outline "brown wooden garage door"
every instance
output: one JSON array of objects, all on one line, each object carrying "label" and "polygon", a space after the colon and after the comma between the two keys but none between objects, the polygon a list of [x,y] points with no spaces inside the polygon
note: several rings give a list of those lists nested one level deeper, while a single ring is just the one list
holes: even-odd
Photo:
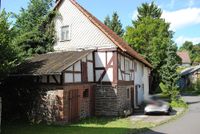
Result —
[{"label": "brown wooden garage door", "polygon": [[72,90],[70,91],[69,92],[69,117],[68,115],[69,119],[69,122],[77,121],[79,118],[78,103],[78,96],[79,98],[78,94],[78,90]]}]

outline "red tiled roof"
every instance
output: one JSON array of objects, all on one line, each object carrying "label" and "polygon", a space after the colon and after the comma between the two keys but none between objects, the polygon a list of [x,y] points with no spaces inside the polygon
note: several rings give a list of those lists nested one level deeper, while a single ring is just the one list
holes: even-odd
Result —
[{"label": "red tiled roof", "polygon": [[[113,43],[123,51],[128,53],[128,54],[132,56],[138,60],[142,62],[149,67],[152,68],[152,65],[143,57],[129,46],[125,41],[109,28],[104,24],[100,21],[94,16],[81,6],[74,0],[69,0],[72,4],[76,6],[89,20],[105,34]],[[55,10],[62,2],[62,0],[59,0],[54,8]]]},{"label": "red tiled roof", "polygon": [[191,63],[191,59],[190,59],[188,51],[183,51],[181,52],[177,52],[177,55],[182,59],[182,63]]}]

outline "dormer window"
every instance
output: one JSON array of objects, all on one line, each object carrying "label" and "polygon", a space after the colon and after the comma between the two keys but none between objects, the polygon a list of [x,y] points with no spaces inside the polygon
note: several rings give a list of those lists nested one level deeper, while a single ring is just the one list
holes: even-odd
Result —
[{"label": "dormer window", "polygon": [[69,41],[70,39],[70,30],[69,25],[65,26],[62,26],[61,29],[61,41]]}]

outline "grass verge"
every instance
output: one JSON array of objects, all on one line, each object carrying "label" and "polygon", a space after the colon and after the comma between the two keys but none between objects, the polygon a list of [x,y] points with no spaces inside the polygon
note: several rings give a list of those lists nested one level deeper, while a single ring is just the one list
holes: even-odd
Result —
[{"label": "grass verge", "polygon": [[19,124],[12,124],[14,123],[8,124],[3,126],[2,131],[3,134],[125,134],[131,132],[132,129],[130,124],[132,124],[129,122],[131,121],[126,118],[91,118],[80,121],[79,123],[71,124],[72,125],[55,126],[41,125],[43,124],[37,125],[30,125],[23,123]]},{"label": "grass verge", "polygon": [[24,123],[14,123],[4,124],[2,127],[2,133],[5,134],[68,134],[118,134],[133,134],[140,133],[146,131],[152,131],[151,128],[167,123],[180,117],[187,111],[187,108],[184,108],[181,112],[169,119],[158,123],[147,122],[143,121],[131,121],[130,118],[97,118],[95,117],[82,120],[80,122],[69,125],[57,126],[50,125],[52,126],[50,126],[42,124],[36,125],[31,125]]}]

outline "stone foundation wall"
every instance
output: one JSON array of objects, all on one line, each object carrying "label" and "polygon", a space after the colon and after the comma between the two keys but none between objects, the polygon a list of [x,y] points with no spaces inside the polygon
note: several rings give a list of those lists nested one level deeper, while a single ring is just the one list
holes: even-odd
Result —
[{"label": "stone foundation wall", "polygon": [[95,114],[98,116],[118,116],[118,105],[117,100],[118,102],[117,97],[117,88],[115,88],[109,85],[101,85],[103,86],[98,85],[96,88],[95,101]]},{"label": "stone foundation wall", "polygon": [[64,103],[63,95],[64,91],[62,90],[57,90],[53,91],[48,91],[47,94],[47,106],[49,110],[49,117],[47,117],[53,121],[51,122],[63,122],[65,120],[64,117],[64,107],[63,109]]},{"label": "stone foundation wall", "polygon": [[133,109],[132,110],[131,95],[131,87],[134,87],[132,86],[118,86],[118,92],[117,96],[118,100],[119,114],[120,115],[126,115],[124,114],[128,115],[132,113]]},{"label": "stone foundation wall", "polygon": [[[96,89],[96,91],[95,98],[96,96],[95,103],[95,112],[97,116],[123,116],[124,114],[124,110],[129,110],[129,112],[132,112],[131,101],[131,90],[130,88],[134,86],[118,86],[114,87],[110,85],[98,85]],[[129,87],[129,98],[127,98],[127,90]]]}]

